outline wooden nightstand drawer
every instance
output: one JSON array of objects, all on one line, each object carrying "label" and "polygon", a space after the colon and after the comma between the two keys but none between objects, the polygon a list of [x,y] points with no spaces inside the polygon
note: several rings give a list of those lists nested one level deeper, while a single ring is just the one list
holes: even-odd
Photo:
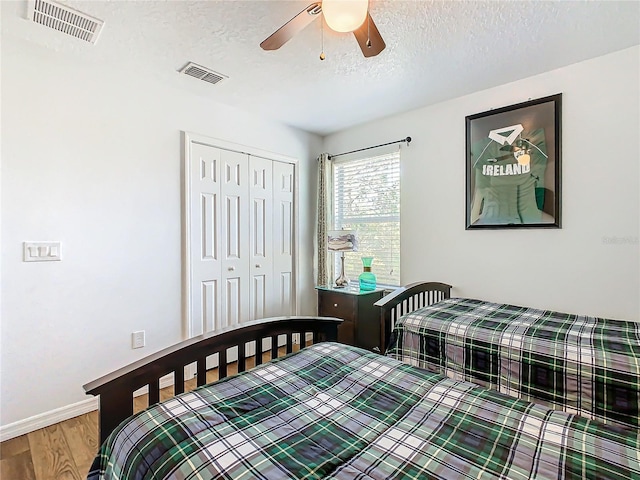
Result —
[{"label": "wooden nightstand drawer", "polygon": [[380,349],[380,312],[373,304],[382,297],[384,293],[382,289],[371,292],[362,292],[355,288],[338,289],[327,287],[316,287],[318,292],[318,312],[320,316],[333,316],[345,320],[338,328],[338,341],[370,350]]},{"label": "wooden nightstand drawer", "polygon": [[357,299],[351,296],[339,293],[325,292],[321,295],[319,295],[319,315],[324,316],[332,316],[346,320],[354,321],[356,312]]}]

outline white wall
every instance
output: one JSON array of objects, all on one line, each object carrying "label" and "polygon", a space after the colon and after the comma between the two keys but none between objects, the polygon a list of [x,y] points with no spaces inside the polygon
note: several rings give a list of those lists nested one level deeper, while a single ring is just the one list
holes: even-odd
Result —
[{"label": "white wall", "polygon": [[[312,216],[315,188],[310,170],[321,147],[320,137],[249,115],[145,78],[127,77],[125,73],[83,64],[58,53],[16,39],[2,38],[2,328],[0,425],[5,425],[86,399],[82,384],[154,351],[181,340],[181,129],[278,153],[300,159],[300,311],[305,314],[315,313],[312,267]],[[62,241],[63,262],[22,263],[22,241]],[[133,330],[146,330],[147,348],[131,350],[130,335]]]},{"label": "white wall", "polygon": [[[337,153],[411,136],[413,140],[402,152],[401,196],[402,248],[401,276],[403,284],[419,280],[437,280],[453,284],[455,296],[465,296],[579,313],[640,321],[639,243],[640,137],[640,46],[625,50],[512,83],[343,131],[325,138],[324,151]],[[558,230],[465,230],[465,116],[561,92],[563,96],[562,216],[563,228]]]}]

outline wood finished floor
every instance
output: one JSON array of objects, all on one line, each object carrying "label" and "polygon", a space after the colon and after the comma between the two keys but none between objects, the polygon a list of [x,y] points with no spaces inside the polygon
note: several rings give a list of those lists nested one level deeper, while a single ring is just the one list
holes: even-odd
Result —
[{"label": "wood finished floor", "polygon": [[[0,480],[80,480],[85,479],[98,449],[98,412],[94,411],[35,431],[0,443]],[[148,406],[147,394],[134,398],[134,412],[140,411]],[[173,397],[173,385],[160,391],[160,401]],[[207,382],[218,380],[218,369],[213,369],[207,372]],[[185,380],[185,392],[196,388],[195,379]],[[228,364],[228,376],[237,373],[237,364]],[[248,358],[246,363],[247,370],[254,366],[255,358]],[[271,358],[268,352],[262,356],[265,362]],[[279,356],[284,355],[284,349],[280,348]],[[294,351],[299,346],[294,345]]]}]

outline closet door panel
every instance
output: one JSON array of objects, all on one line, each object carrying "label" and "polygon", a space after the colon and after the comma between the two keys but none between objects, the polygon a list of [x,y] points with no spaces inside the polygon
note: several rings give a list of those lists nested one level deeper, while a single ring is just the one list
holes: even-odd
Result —
[{"label": "closet door panel", "polygon": [[191,283],[190,300],[192,308],[191,334],[195,336],[219,328],[221,323],[220,296],[220,154],[220,149],[207,145],[191,143],[189,173],[190,191],[189,212],[191,220],[191,230],[188,235],[191,269]]},{"label": "closet door panel", "polygon": [[274,284],[276,291],[272,301],[279,315],[295,315],[294,276],[293,266],[294,246],[294,165],[281,162],[273,162],[274,230]]},{"label": "closet door panel", "polygon": [[250,275],[251,281],[250,310],[252,319],[263,318],[277,314],[271,302],[275,292],[273,282],[273,161],[258,157],[250,156],[249,169],[250,192],[249,196],[250,208]]},{"label": "closet door panel", "polygon": [[221,266],[221,300],[226,326],[238,324],[249,319],[249,250],[247,240],[249,236],[248,159],[246,154],[221,149],[221,199],[222,203],[221,214],[221,249],[222,253]]}]

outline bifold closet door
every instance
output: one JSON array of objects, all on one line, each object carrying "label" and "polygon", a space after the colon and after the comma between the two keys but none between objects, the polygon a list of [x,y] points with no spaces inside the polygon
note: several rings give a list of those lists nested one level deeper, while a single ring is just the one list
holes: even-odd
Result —
[{"label": "bifold closet door", "polygon": [[187,212],[185,233],[188,246],[186,291],[188,295],[188,332],[191,337],[254,319],[295,314],[294,235],[294,165],[260,156],[243,153],[209,144],[206,138],[189,139],[185,169]]},{"label": "bifold closet door", "polygon": [[188,235],[191,277],[189,290],[191,309],[190,335],[195,336],[225,327],[221,314],[220,293],[221,284],[220,231],[221,206],[220,197],[220,149],[198,143],[191,143],[188,169],[190,188],[190,195],[188,208],[191,221]]},{"label": "bifold closet door", "polygon": [[250,319],[258,319],[268,317],[278,313],[273,309],[272,300],[275,293],[273,278],[273,168],[274,161],[258,157],[249,156],[249,180],[250,184],[249,193],[250,239],[249,243],[250,253]]},{"label": "bifold closet door", "polygon": [[294,263],[294,168],[294,164],[273,161],[273,207],[274,243],[273,250],[274,286],[275,290],[271,303],[274,312],[278,315],[295,315],[295,302],[294,285],[295,279],[293,267]]},{"label": "bifold closet door", "polygon": [[220,150],[221,166],[221,273],[221,311],[227,325],[234,325],[249,319],[249,216],[249,193],[248,156],[242,153],[226,150]]}]

